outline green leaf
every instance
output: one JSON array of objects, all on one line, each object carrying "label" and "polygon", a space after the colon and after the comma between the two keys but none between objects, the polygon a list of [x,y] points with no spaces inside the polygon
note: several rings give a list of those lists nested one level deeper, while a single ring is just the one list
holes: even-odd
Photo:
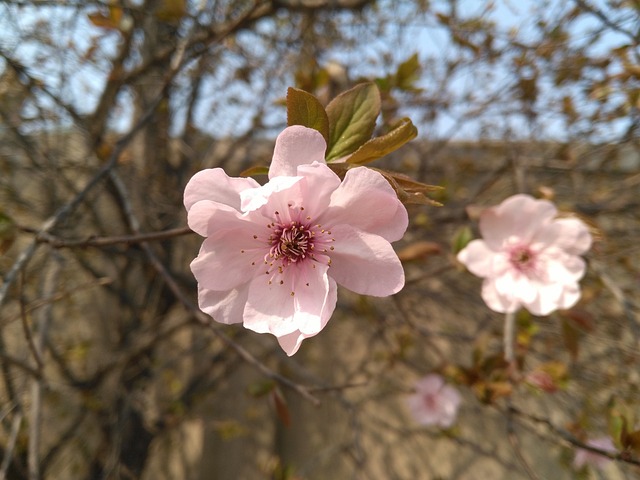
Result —
[{"label": "green leaf", "polygon": [[261,397],[269,393],[275,389],[277,385],[273,380],[263,380],[265,381],[260,381],[252,383],[248,385],[247,390],[250,395],[254,397]]},{"label": "green leaf", "polygon": [[579,353],[580,341],[580,331],[570,322],[565,319],[562,319],[561,329],[563,342],[573,361],[577,360]]},{"label": "green leaf", "polygon": [[4,253],[10,248],[14,241],[16,236],[17,228],[13,220],[7,215],[0,211],[0,254]]},{"label": "green leaf", "polygon": [[290,87],[287,91],[286,101],[287,109],[287,122],[288,126],[295,125],[300,125],[317,130],[321,133],[328,145],[329,143],[329,120],[327,113],[322,105],[316,97],[306,91]]},{"label": "green leaf", "polygon": [[263,166],[254,166],[245,170],[239,174],[239,176],[244,177],[253,177],[261,175],[268,175],[269,167]]},{"label": "green leaf", "polygon": [[363,83],[339,95],[329,103],[326,110],[329,120],[330,131],[328,149],[326,156],[327,161],[340,159],[351,154],[371,138],[381,107],[380,93],[376,85],[372,83]]},{"label": "green leaf", "polygon": [[371,139],[365,143],[349,157],[346,161],[352,164],[362,165],[382,157],[396,150],[417,136],[417,129],[413,124],[409,118],[403,118],[398,126],[386,134],[382,136]]},{"label": "green leaf", "polygon": [[465,226],[460,228],[454,233],[452,241],[452,250],[454,255],[456,255],[463,249],[473,240],[473,234],[471,230],[468,226]]},{"label": "green leaf", "polygon": [[415,53],[408,59],[399,65],[396,74],[395,82],[397,87],[404,90],[414,90],[415,88],[414,84],[419,78],[421,66],[420,65],[417,53]]}]

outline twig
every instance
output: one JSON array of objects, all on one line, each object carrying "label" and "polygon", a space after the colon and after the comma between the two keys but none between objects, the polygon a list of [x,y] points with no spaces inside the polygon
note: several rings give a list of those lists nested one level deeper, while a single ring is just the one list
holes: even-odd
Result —
[{"label": "twig", "polygon": [[510,404],[509,401],[509,408],[507,411],[507,433],[508,439],[513,450],[519,462],[524,469],[527,475],[533,480],[540,480],[540,478],[531,467],[527,461],[522,453],[519,440],[515,432]]},{"label": "twig", "polygon": [[[44,381],[42,376],[39,378],[34,378],[31,385],[29,427],[28,448],[27,462],[28,468],[28,476],[29,480],[39,480],[41,477],[41,469],[39,456],[41,435],[42,419],[42,395],[44,387]],[[32,344],[34,356],[38,364],[38,369],[42,374],[43,366],[42,357],[52,318],[51,315],[51,308],[52,304],[48,304],[46,308],[39,314],[37,324],[37,335]],[[61,269],[61,258],[55,254],[53,265],[45,278],[43,289],[44,294],[48,296],[52,294],[56,286]]]},{"label": "twig", "polygon": [[[90,282],[84,285],[78,286],[72,290],[62,291],[47,297],[41,298],[32,302],[27,306],[25,306],[24,314],[27,314],[50,303],[52,303],[87,289],[93,288],[96,286],[101,286],[108,285],[114,281],[110,278],[104,277],[98,279],[94,282]],[[2,325],[5,325],[19,319],[22,314],[22,312],[3,321]]]},{"label": "twig", "polygon": [[[41,373],[44,365],[39,351],[34,342],[30,327],[29,326],[23,295],[22,292],[19,296],[20,314],[22,329],[27,343],[37,365],[37,370]],[[20,279],[19,283],[21,293],[23,289],[23,275],[20,275]],[[42,378],[39,374],[36,378]]]},{"label": "twig", "polygon": [[[189,227],[182,227],[163,231],[143,233],[132,235],[126,235],[102,237],[97,237],[91,236],[87,238],[74,240],[60,238],[46,233],[38,235],[38,242],[46,243],[56,248],[98,247],[109,246],[119,244],[132,244],[150,241],[157,241],[193,233]],[[21,227],[25,231],[34,232],[34,230],[27,227]]]},{"label": "twig", "polygon": [[510,405],[507,410],[513,414],[537,424],[545,426],[548,430],[557,435],[568,443],[575,447],[595,453],[604,456],[613,460],[619,460],[633,465],[640,466],[640,460],[630,456],[628,452],[614,453],[594,447],[583,442],[578,439],[570,433],[556,426],[548,419],[525,413],[516,407]]},{"label": "twig", "polygon": [[504,333],[504,351],[505,361],[510,365],[512,365],[514,361],[514,348],[515,312],[507,312],[505,316]]},{"label": "twig", "polygon": [[1,465],[0,466],[0,480],[5,480],[8,470],[10,466],[17,440],[17,437],[19,432],[23,417],[23,413],[19,410],[16,414],[13,420],[10,435],[4,453],[5,454]]}]

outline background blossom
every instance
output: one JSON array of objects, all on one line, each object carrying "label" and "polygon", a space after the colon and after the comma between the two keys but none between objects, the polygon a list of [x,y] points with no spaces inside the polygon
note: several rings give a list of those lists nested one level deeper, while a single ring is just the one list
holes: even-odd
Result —
[{"label": "background blossom", "polygon": [[591,236],[585,224],[576,218],[556,218],[557,210],[551,202],[544,200],[537,200],[528,195],[518,194],[507,199],[497,206],[487,209],[481,214],[479,226],[483,238],[470,242],[458,255],[458,259],[474,274],[483,278],[482,297],[489,308],[500,313],[515,312],[522,306],[535,315],[547,315],[557,309],[565,309],[574,305],[580,297],[579,280],[585,274],[586,264],[580,256],[590,248]]},{"label": "background blossom", "polygon": [[408,215],[392,188],[380,174],[364,167],[353,168],[347,172],[343,181],[324,163],[326,145],[322,135],[315,130],[300,126],[286,128],[278,137],[269,174],[269,182],[262,186],[250,179],[230,178],[220,169],[205,170],[195,174],[186,187],[184,198],[190,228],[206,238],[191,268],[198,282],[199,307],[218,321],[225,323],[243,323],[245,327],[257,332],[274,334],[288,355],[295,354],[303,339],[316,335],[327,323],[335,307],[338,283],[359,294],[386,296],[397,292],[405,285],[403,268],[390,243],[402,237],[408,225]]},{"label": "background blossom", "polygon": [[435,425],[445,428],[449,428],[455,421],[459,407],[461,403],[461,397],[458,391],[454,387],[447,385],[442,376],[435,374],[429,374],[417,382],[415,387],[416,393],[410,396],[407,400],[407,404],[415,421],[424,426]]},{"label": "background blossom", "polygon": [[[573,464],[576,469],[580,469],[586,465],[589,465],[598,469],[604,469],[612,460],[607,457],[591,451],[583,449],[577,449],[574,459]],[[617,450],[611,438],[609,437],[600,437],[598,438],[589,440],[585,443],[592,447],[611,453],[617,453]]]}]

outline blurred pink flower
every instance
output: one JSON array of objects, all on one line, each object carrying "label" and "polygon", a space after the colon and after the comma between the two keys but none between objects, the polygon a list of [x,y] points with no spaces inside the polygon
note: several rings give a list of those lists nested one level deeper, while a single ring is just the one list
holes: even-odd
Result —
[{"label": "blurred pink flower", "polygon": [[[598,469],[604,469],[611,461],[611,459],[600,454],[588,450],[577,448],[573,463],[576,470],[588,465]],[[617,453],[618,451],[610,437],[601,437],[586,441],[586,445],[611,453]]]},{"label": "blurred pink flower", "polygon": [[445,428],[449,428],[455,421],[461,401],[461,397],[458,391],[454,388],[446,384],[442,376],[435,374],[429,374],[416,383],[416,393],[407,398],[407,404],[416,422],[422,425],[435,425]]},{"label": "blurred pink flower", "polygon": [[508,198],[499,205],[485,210],[480,217],[479,226],[483,239],[472,240],[458,255],[458,259],[475,275],[483,278],[482,297],[490,309],[502,313],[515,312],[522,306],[535,315],[547,315],[557,309],[568,309],[580,299],[579,281],[585,273],[586,266],[584,261],[579,255],[583,254],[591,247],[591,236],[585,224],[576,218],[556,218],[557,210],[551,202],[544,200],[537,200],[527,195],[519,194]]},{"label": "blurred pink flower", "polygon": [[220,168],[203,170],[194,175],[185,188],[184,200],[190,228],[206,238],[191,268],[198,282],[199,307],[217,321],[228,324],[243,322],[245,327],[259,333],[272,333],[288,355],[294,355],[304,339],[315,335],[323,329],[335,308],[337,283],[359,294],[387,296],[397,292],[405,285],[403,268],[390,243],[402,237],[408,225],[408,215],[393,189],[381,174],[364,167],[350,168],[343,181],[326,165],[324,158],[326,144],[321,134],[315,130],[300,126],[290,126],[278,136],[269,173],[269,181],[262,187],[251,178],[231,178]]}]

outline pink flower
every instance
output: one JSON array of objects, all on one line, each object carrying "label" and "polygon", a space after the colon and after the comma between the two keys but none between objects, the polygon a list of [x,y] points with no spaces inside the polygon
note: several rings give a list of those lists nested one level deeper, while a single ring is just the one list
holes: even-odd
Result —
[{"label": "pink flower", "polygon": [[393,189],[381,174],[361,166],[348,171],[343,181],[326,165],[324,158],[326,145],[322,135],[315,130],[300,126],[287,127],[278,137],[269,173],[269,180],[263,187],[250,178],[230,178],[219,168],[204,170],[195,174],[186,186],[184,200],[190,228],[206,238],[191,268],[198,282],[199,307],[217,321],[228,324],[243,322],[245,327],[259,333],[272,333],[288,355],[294,355],[304,339],[316,335],[325,327],[335,307],[337,283],[359,294],[387,296],[397,292],[405,285],[403,268],[390,243],[402,237],[408,225],[408,215]]},{"label": "pink flower", "polygon": [[[611,459],[600,454],[588,450],[577,448],[573,463],[573,464],[576,469],[580,469],[586,465],[590,465],[598,469],[604,469],[611,461]],[[600,437],[586,442],[586,445],[611,453],[616,453],[618,452],[611,438],[609,437]]]},{"label": "pink flower", "polygon": [[461,401],[461,397],[458,391],[454,388],[446,384],[442,376],[435,374],[429,374],[416,383],[416,393],[410,396],[407,400],[408,406],[416,422],[422,425],[435,425],[445,428],[449,428],[455,421]]},{"label": "pink flower", "polygon": [[584,275],[586,266],[580,255],[585,253],[591,246],[591,235],[583,222],[575,218],[556,218],[557,210],[551,202],[544,200],[537,200],[528,195],[518,194],[507,199],[497,206],[485,210],[480,217],[479,226],[483,239],[470,242],[458,255],[458,259],[474,274],[483,278],[482,297],[490,309],[500,313],[515,312],[522,306],[535,315],[547,315],[557,309],[565,309],[574,305],[580,297],[579,280]]}]

